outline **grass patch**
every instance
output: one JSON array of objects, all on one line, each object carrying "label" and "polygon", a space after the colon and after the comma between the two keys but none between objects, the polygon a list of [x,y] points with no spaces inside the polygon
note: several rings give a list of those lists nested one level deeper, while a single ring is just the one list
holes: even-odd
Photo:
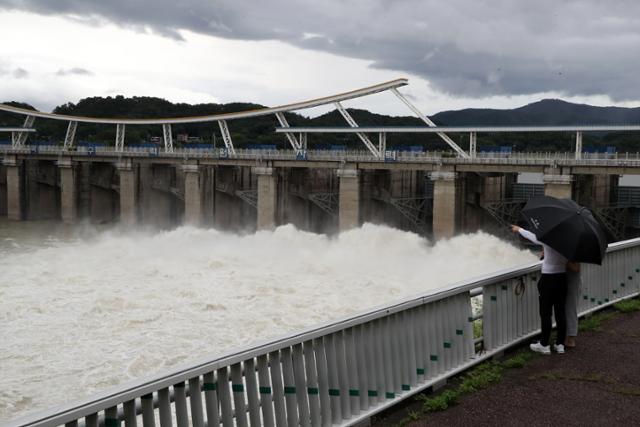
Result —
[{"label": "grass patch", "polygon": [[523,351],[506,360],[501,363],[493,361],[483,363],[479,365],[466,374],[462,376],[461,381],[456,388],[450,389],[443,392],[436,396],[428,397],[424,395],[420,395],[418,399],[423,401],[423,412],[427,413],[432,412],[442,411],[455,404],[459,397],[481,390],[501,381],[504,369],[523,368],[536,354]]},{"label": "grass patch", "polygon": [[463,379],[458,388],[459,394],[468,394],[486,388],[491,384],[500,381],[502,377],[502,368],[501,364],[494,362],[488,362],[480,365],[467,374],[463,376]]},{"label": "grass patch", "polygon": [[609,384],[615,382],[612,380],[607,378],[600,374],[594,373],[588,373],[584,374],[578,373],[570,373],[558,371],[553,372],[547,372],[536,375],[530,378],[535,379],[558,380],[563,380],[580,381],[587,382],[602,383]]},{"label": "grass patch", "polygon": [[635,299],[630,299],[622,301],[618,303],[614,304],[614,308],[619,311],[624,313],[628,313],[638,311],[640,311],[640,299],[634,298]]},{"label": "grass patch", "polygon": [[614,391],[617,393],[630,396],[640,396],[640,388],[636,387],[623,387],[619,388],[616,388]]},{"label": "grass patch", "polygon": [[581,332],[596,331],[602,331],[602,322],[610,319],[616,316],[616,312],[602,312],[604,313],[599,313],[589,316],[582,320],[579,324],[579,329]]},{"label": "grass patch", "polygon": [[536,355],[529,351],[522,351],[518,353],[518,354],[503,362],[502,361],[502,366],[509,369],[522,368],[526,365],[526,363],[533,359]]},{"label": "grass patch", "polygon": [[437,396],[430,398],[426,398],[424,402],[423,409],[424,412],[434,412],[446,410],[450,406],[454,405],[457,401],[458,397],[460,396],[460,392],[457,390],[446,390]]},{"label": "grass patch", "polygon": [[395,427],[402,427],[412,422],[416,421],[420,419],[420,415],[419,412],[415,411],[410,411],[407,415],[406,417],[401,420],[396,424],[395,423]]},{"label": "grass patch", "polygon": [[[465,374],[460,377],[456,385],[435,395],[430,395],[420,394],[414,397],[415,401],[422,403],[421,411],[414,410],[407,412],[404,418],[394,424],[395,427],[402,427],[420,419],[423,414],[443,411],[456,404],[461,397],[468,394],[488,388],[490,385],[501,382],[505,369],[520,368],[524,367],[529,361],[538,355],[525,351],[520,351],[504,361],[500,362],[492,361],[487,361],[478,365]],[[384,419],[375,417],[375,422],[388,425],[391,423],[384,423]]]},{"label": "grass patch", "polygon": [[617,311],[611,311],[594,314],[583,319],[579,324],[579,329],[581,332],[596,331],[602,331],[602,322],[610,319],[616,316],[617,312],[628,313],[638,311],[640,311],[640,299],[634,298],[615,303],[613,306]]}]

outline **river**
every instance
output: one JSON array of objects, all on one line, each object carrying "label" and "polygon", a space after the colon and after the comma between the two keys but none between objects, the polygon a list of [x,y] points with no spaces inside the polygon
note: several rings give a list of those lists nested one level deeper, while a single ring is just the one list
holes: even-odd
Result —
[{"label": "river", "polygon": [[533,261],[535,256],[495,237],[479,232],[432,244],[418,235],[370,223],[332,238],[281,226],[274,231],[242,235],[184,226],[170,231],[145,230],[131,231],[105,227],[81,226],[68,227],[51,222],[11,222],[1,219],[0,230],[0,423],[29,412],[80,398],[131,379],[156,372],[193,359],[219,354],[227,349],[336,318],[469,277]]}]

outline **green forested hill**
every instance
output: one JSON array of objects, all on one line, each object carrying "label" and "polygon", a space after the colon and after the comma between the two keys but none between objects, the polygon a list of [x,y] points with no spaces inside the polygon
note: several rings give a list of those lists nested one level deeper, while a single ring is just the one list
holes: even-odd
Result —
[{"label": "green forested hill", "polygon": [[[441,112],[431,117],[436,124],[453,126],[464,125],[561,125],[584,124],[640,124],[640,108],[602,107],[570,103],[559,100],[544,100],[521,107],[507,110],[487,109],[471,109]],[[53,113],[101,117],[148,118],[190,116],[225,113],[255,109],[264,106],[247,103],[211,104],[195,104],[173,103],[157,97],[91,97],[80,100],[77,104],[69,103],[56,107]],[[517,150],[545,151],[570,150],[574,135],[568,134],[478,134],[478,146],[512,146]],[[279,147],[287,146],[283,135],[273,133],[278,124],[276,118],[272,115],[228,122],[234,143],[238,148],[250,144],[273,144]],[[618,134],[586,134],[584,146],[600,146],[615,145],[619,151],[640,151],[640,133]],[[419,119],[409,116],[389,116],[372,113],[364,110],[350,109],[350,113],[359,125],[396,126],[422,125]],[[389,134],[387,146],[410,145],[421,145],[428,149],[447,149],[446,145],[433,134]],[[333,111],[311,119],[298,114],[287,113],[287,120],[291,126],[346,126],[345,121],[337,111]],[[112,143],[115,137],[115,126],[85,124],[79,123],[76,139],[86,141]],[[215,139],[220,143],[220,133],[217,124],[213,123],[173,125],[174,134],[183,133],[201,138],[203,142],[210,143]],[[59,141],[64,138],[67,123],[40,119],[34,124],[38,131],[34,139]],[[309,135],[310,144],[362,146],[354,135]],[[126,137],[127,142],[144,142],[155,136],[161,136],[161,126],[128,126]],[[21,126],[22,118],[16,115],[0,112],[0,126]],[[463,147],[468,146],[467,135],[451,135]],[[27,104],[9,103],[24,108],[33,108]]]}]

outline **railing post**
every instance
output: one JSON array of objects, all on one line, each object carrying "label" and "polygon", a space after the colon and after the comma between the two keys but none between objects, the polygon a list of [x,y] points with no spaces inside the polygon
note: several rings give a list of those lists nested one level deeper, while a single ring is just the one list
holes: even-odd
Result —
[{"label": "railing post", "polygon": [[164,388],[158,391],[158,401],[159,411],[160,427],[172,427],[172,418],[170,400],[170,394],[168,388]]},{"label": "railing post", "polygon": [[253,358],[244,361],[244,375],[246,387],[246,392],[249,409],[249,415],[250,425],[260,425],[260,399],[258,393],[258,387],[256,377],[256,366]]},{"label": "railing post", "polygon": [[276,426],[283,426],[287,425],[284,391],[280,355],[279,351],[269,353],[269,362],[273,392],[274,409],[275,414]]},{"label": "railing post", "polygon": [[245,398],[245,391],[242,373],[242,366],[239,362],[231,366],[231,374],[232,392],[234,404],[236,425],[239,427],[248,427]]},{"label": "railing post", "polygon": [[205,427],[202,404],[202,394],[201,390],[200,377],[190,378],[188,383],[189,387],[189,397],[191,409],[191,419],[193,427]]}]

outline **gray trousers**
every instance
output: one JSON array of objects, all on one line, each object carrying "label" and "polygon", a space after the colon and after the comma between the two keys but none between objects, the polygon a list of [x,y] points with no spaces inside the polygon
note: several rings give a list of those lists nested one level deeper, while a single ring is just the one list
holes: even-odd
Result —
[{"label": "gray trousers", "polygon": [[575,272],[567,271],[567,289],[565,310],[566,322],[566,336],[577,336],[578,328],[578,307],[581,290],[581,278],[579,272]]}]

